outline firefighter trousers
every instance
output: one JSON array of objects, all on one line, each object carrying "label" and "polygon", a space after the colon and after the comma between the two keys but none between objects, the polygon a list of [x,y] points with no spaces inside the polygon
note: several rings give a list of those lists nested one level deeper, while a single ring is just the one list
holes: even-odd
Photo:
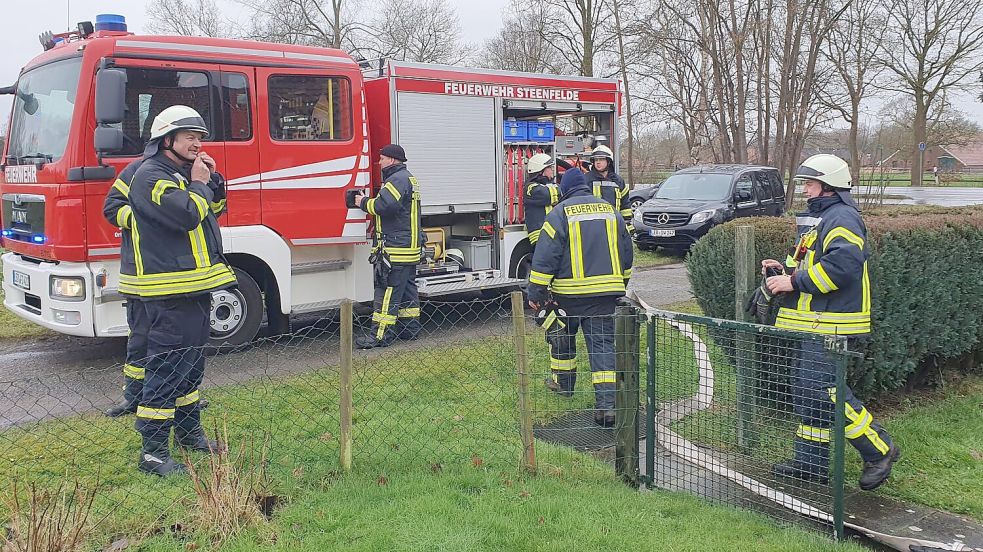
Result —
[{"label": "firefighter trousers", "polygon": [[126,356],[123,367],[124,381],[123,396],[125,404],[137,404],[141,397],[145,375],[145,362],[147,355],[147,337],[145,332],[133,330],[140,327],[136,319],[143,307],[139,298],[128,297],[126,303],[126,317],[129,328],[126,350]]},{"label": "firefighter trousers", "polygon": [[595,398],[595,407],[599,410],[611,410],[615,408],[616,369],[615,362],[615,320],[613,315],[564,317],[556,324],[547,329],[547,340],[550,350],[550,365],[553,379],[563,391],[573,392],[576,384],[576,338],[578,330],[582,328],[587,347]]},{"label": "firefighter trousers", "polygon": [[416,265],[393,264],[385,282],[385,286],[376,287],[375,292],[371,336],[379,342],[389,343],[394,339],[415,339],[421,330],[420,315],[420,303],[416,279]]},{"label": "firefighter trousers", "polygon": [[147,441],[165,442],[173,425],[178,436],[192,433],[200,429],[199,388],[204,375],[205,358],[203,348],[209,338],[210,304],[211,297],[208,293],[196,296],[158,300],[139,301],[136,311],[134,333],[144,333],[147,341],[147,354],[144,384],[137,412],[136,428]]},{"label": "firefighter trousers", "polygon": [[[798,362],[793,370],[792,385],[794,411],[800,420],[795,443],[795,461],[818,471],[828,469],[828,451],[831,438],[830,432],[834,419],[834,406],[837,400],[843,400],[846,414],[845,437],[858,451],[865,462],[878,461],[887,455],[892,444],[889,434],[878,424],[873,421],[873,417],[849,387],[845,387],[845,397],[836,397],[836,361],[828,356],[822,341],[806,340],[801,345]],[[856,346],[857,342],[850,342],[851,348]]]}]

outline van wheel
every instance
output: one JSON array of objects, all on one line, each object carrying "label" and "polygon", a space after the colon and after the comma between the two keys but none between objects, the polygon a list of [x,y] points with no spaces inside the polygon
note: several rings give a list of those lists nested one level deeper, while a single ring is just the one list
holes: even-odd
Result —
[{"label": "van wheel", "polygon": [[260,328],[263,316],[264,301],[258,284],[245,270],[233,267],[238,283],[236,288],[212,292],[210,320],[210,332],[209,347],[218,350],[231,349],[248,343],[255,338]]}]

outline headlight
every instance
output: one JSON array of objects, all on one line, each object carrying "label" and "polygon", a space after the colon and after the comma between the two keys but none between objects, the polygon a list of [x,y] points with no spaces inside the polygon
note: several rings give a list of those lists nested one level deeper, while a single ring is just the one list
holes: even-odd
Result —
[{"label": "headlight", "polygon": [[706,221],[712,218],[716,213],[717,209],[710,209],[695,213],[691,218],[690,222],[694,224],[701,223]]},{"label": "headlight", "polygon": [[50,280],[50,295],[54,298],[80,301],[85,298],[84,279],[76,277],[62,277],[52,276]]},{"label": "headlight", "polygon": [[636,209],[635,210],[633,214],[633,221],[642,222],[642,216],[641,207],[640,207]]}]

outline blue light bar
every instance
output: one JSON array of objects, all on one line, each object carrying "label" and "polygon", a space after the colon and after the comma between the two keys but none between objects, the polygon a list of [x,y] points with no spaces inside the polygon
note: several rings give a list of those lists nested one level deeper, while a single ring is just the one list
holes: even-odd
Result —
[{"label": "blue light bar", "polygon": [[33,235],[32,237],[32,241],[39,244],[44,243],[45,239],[45,236],[41,235]]},{"label": "blue light bar", "polygon": [[7,229],[1,231],[0,234],[1,235],[4,237],[11,237],[13,234],[14,233],[10,230],[5,230]]}]

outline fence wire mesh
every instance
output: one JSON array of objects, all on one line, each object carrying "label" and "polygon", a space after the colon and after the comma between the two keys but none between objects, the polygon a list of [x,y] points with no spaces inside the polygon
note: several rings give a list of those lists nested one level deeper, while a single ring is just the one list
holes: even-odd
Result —
[{"label": "fence wire mesh", "polygon": [[[472,473],[474,469],[510,481],[532,472],[575,480],[614,470],[625,482],[693,492],[718,501],[789,517],[791,498],[822,512],[834,511],[833,485],[770,477],[767,466],[789,455],[797,423],[793,406],[802,379],[795,376],[805,342],[791,334],[752,334],[748,325],[719,326],[701,318],[682,319],[621,306],[616,314],[544,317],[528,308],[517,294],[497,299],[424,303],[420,332],[382,348],[358,349],[349,345],[372,330],[372,313],[346,311],[294,319],[292,333],[264,338],[237,349],[184,348],[169,354],[171,365],[205,365],[200,380],[164,379],[157,392],[167,395],[165,403],[145,405],[164,410],[176,427],[195,410],[208,437],[229,444],[224,466],[205,452],[186,452],[168,439],[170,455],[202,474],[233,470],[248,498],[267,515],[278,502],[326,492],[350,475],[384,483],[388,477]],[[0,387],[0,497],[14,489],[82,487],[96,490],[90,512],[93,542],[102,547],[119,535],[143,537],[194,525],[208,508],[200,477],[151,477],[136,470],[142,449],[132,413],[111,419],[103,411],[121,401],[121,383],[146,383],[155,358],[133,359],[109,367],[27,374],[13,369]],[[18,504],[0,499],[0,519],[11,520]]]},{"label": "fence wire mesh", "polygon": [[752,325],[650,310],[645,329],[648,337],[646,390],[647,404],[643,469],[643,479],[652,486],[691,493],[710,500],[762,512],[782,520],[793,521],[842,534],[843,428],[843,405],[834,402],[837,396],[844,397],[844,341]]}]

